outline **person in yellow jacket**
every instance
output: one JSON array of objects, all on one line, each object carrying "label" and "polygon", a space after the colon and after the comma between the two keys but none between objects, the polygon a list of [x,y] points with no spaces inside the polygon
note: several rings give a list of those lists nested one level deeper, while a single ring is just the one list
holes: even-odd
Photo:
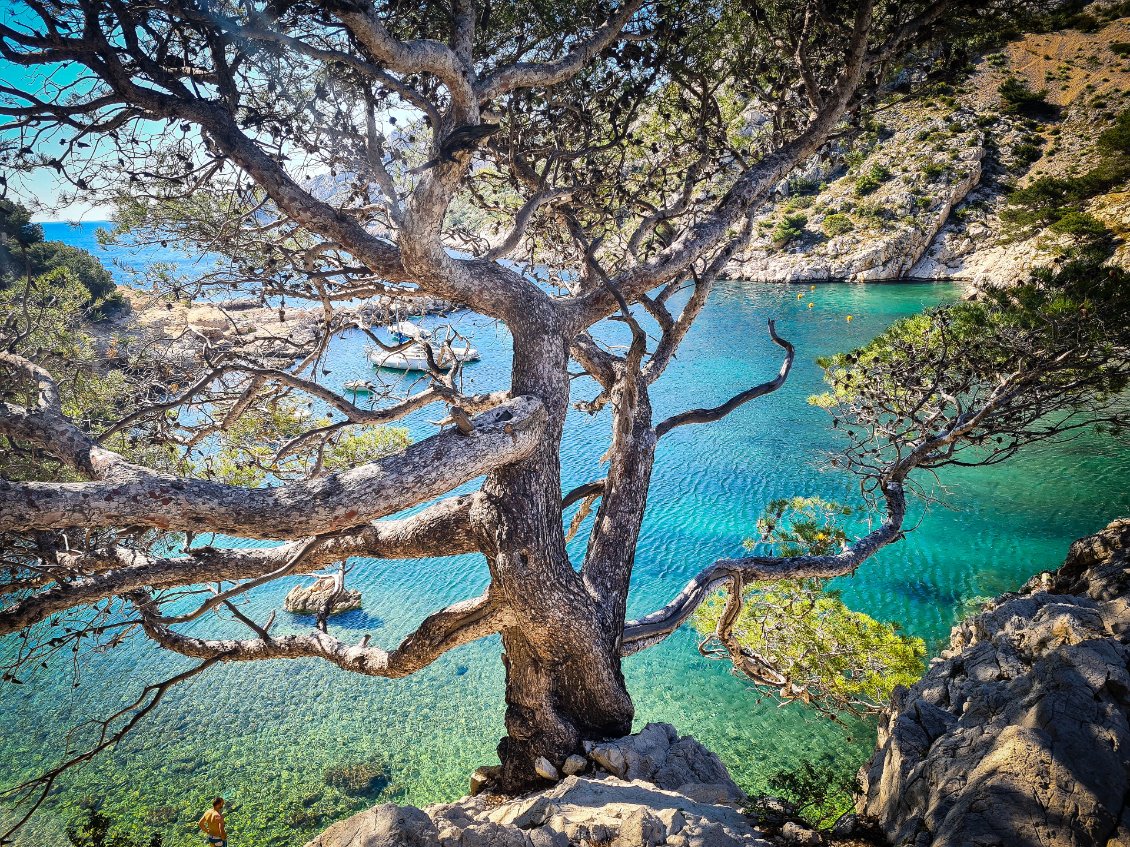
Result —
[{"label": "person in yellow jacket", "polygon": [[224,802],[223,797],[216,797],[213,801],[212,810],[206,811],[198,823],[198,827],[206,835],[206,843],[212,847],[227,847],[227,836],[224,817],[222,813]]}]

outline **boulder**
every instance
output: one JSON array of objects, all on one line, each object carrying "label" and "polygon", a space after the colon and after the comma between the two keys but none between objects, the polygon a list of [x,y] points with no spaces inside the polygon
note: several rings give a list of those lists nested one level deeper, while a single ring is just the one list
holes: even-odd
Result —
[{"label": "boulder", "polygon": [[733,781],[719,757],[689,736],[680,738],[674,727],[663,723],[650,723],[637,734],[613,741],[588,746],[588,756],[598,767],[611,774],[627,780],[639,779],[653,783],[662,788],[683,793],[705,802],[738,804],[744,801],[745,795]]},{"label": "boulder", "polygon": [[1075,543],[1062,570],[1034,578],[1018,593],[1000,597],[990,609],[957,625],[951,635],[951,646],[917,685],[897,691],[880,721],[878,751],[861,773],[862,793],[856,810],[873,818],[891,844],[930,847],[969,845],[1046,845],[1080,847],[1115,844],[1130,831],[1130,647],[1130,520],[1119,520],[1099,534]]},{"label": "boulder", "polygon": [[474,796],[485,790],[492,780],[496,777],[499,770],[498,766],[481,766],[472,773],[470,780],[469,791],[470,796]]},{"label": "boulder", "polygon": [[554,765],[547,759],[543,756],[539,756],[535,761],[534,768],[538,776],[544,779],[552,781],[556,781],[560,778],[560,774]]},{"label": "boulder", "polygon": [[821,835],[817,832],[802,826],[790,820],[784,824],[780,831],[780,837],[786,844],[798,847],[819,847],[823,842]]},{"label": "boulder", "polygon": [[751,820],[735,805],[741,794],[720,761],[690,737],[681,737],[667,724],[650,724],[636,735],[587,747],[594,762],[607,761],[634,775],[625,779],[600,770],[584,776],[568,775],[546,790],[510,799],[489,792],[489,779],[495,770],[485,768],[480,793],[455,802],[418,809],[381,805],[334,825],[306,847],[527,847],[569,847],[573,845],[601,845],[611,847],[769,847],[769,843],[753,828]]},{"label": "boulder", "polygon": [[334,824],[312,841],[305,847],[440,847],[437,828],[430,817],[421,810],[413,807],[399,807],[394,804],[388,803],[372,808]]},{"label": "boulder", "polygon": [[[285,611],[295,614],[317,614],[321,612],[326,603],[337,590],[337,582],[333,576],[318,576],[312,584],[295,586],[285,597],[283,605]],[[362,597],[360,591],[343,588],[334,601],[329,613],[334,614],[360,609],[362,605]]]},{"label": "boulder", "polygon": [[562,770],[565,775],[574,775],[582,773],[587,769],[588,763],[585,757],[575,754],[568,756],[564,763]]}]

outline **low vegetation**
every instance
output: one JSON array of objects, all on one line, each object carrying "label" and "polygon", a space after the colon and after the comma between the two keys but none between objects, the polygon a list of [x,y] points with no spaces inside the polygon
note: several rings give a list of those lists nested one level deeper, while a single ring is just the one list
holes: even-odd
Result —
[{"label": "low vegetation", "polygon": [[891,174],[890,170],[885,166],[877,163],[872,165],[868,171],[858,177],[855,183],[854,189],[857,196],[863,196],[871,193],[889,178]]},{"label": "low vegetation", "polygon": [[19,280],[34,279],[60,269],[68,271],[87,291],[87,304],[100,311],[106,311],[119,304],[112,275],[95,257],[86,251],[57,241],[45,241],[42,227],[31,222],[28,210],[9,200],[0,199],[0,289],[12,286]]},{"label": "low vegetation", "polygon": [[782,247],[802,237],[808,220],[806,215],[799,213],[786,213],[773,229],[773,241],[776,246]]},{"label": "low vegetation", "polygon": [[840,816],[853,811],[855,796],[860,790],[855,767],[825,757],[817,760],[802,762],[796,769],[776,771],[767,778],[767,789],[771,795],[785,800],[793,806],[798,816],[814,827],[825,829],[833,825]]},{"label": "low vegetation", "polygon": [[1046,116],[1054,108],[1046,101],[1047,93],[1046,89],[1032,90],[1025,81],[1013,76],[1008,76],[1001,84],[998,90],[1001,100],[1001,107],[1003,112],[1031,117]]},{"label": "low vegetation", "polygon": [[854,229],[854,223],[849,215],[842,213],[833,213],[826,216],[822,223],[822,230],[829,238],[848,233]]},{"label": "low vegetation", "polygon": [[1042,176],[1008,195],[1008,204],[1001,217],[1010,236],[1014,238],[1028,237],[1047,227],[1059,235],[1073,236],[1067,250],[1077,254],[1081,250],[1110,254],[1112,247],[1112,235],[1104,224],[1086,211],[1087,204],[1094,197],[1130,181],[1130,108],[1121,113],[1111,126],[1099,134],[1096,145],[1099,162],[1085,173],[1075,176]]}]

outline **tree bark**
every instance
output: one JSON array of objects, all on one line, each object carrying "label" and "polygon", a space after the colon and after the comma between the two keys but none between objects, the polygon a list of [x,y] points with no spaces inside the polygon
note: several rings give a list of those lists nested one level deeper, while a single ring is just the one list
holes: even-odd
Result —
[{"label": "tree bark", "polygon": [[512,610],[511,624],[502,630],[506,679],[506,736],[497,748],[502,765],[499,786],[508,792],[527,788],[538,780],[533,763],[542,755],[557,767],[586,740],[620,736],[630,731],[634,709],[620,669],[619,635],[623,622],[610,627],[597,598],[590,595],[567,555],[562,517],[559,449],[569,397],[568,344],[556,310],[547,309],[515,326],[512,388],[542,399],[547,415],[546,428],[537,448],[527,457],[491,472],[471,514],[490,568],[493,588]]}]

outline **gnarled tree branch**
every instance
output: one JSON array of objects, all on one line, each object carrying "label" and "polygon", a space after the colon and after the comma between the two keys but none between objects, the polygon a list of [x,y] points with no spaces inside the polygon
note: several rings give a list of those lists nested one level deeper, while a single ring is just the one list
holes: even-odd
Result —
[{"label": "gnarled tree branch", "polygon": [[492,469],[515,461],[535,450],[546,416],[539,400],[519,396],[473,419],[474,433],[443,432],[419,442],[390,457],[342,472],[271,488],[250,489],[201,480],[177,478],[132,465],[134,479],[77,483],[17,483],[0,481],[0,530],[48,529],[81,526],[92,528],[131,524],[168,530],[213,531],[253,538],[297,538],[345,529],[403,510],[441,494]]},{"label": "gnarled tree branch", "polygon": [[199,638],[180,634],[160,622],[147,594],[139,592],[132,596],[142,614],[143,628],[147,635],[162,647],[188,656],[225,661],[246,661],[277,658],[322,658],[346,670],[373,676],[400,678],[423,668],[451,649],[500,631],[510,619],[506,607],[496,602],[489,592],[477,598],[459,602],[431,615],[396,648],[390,651],[367,645],[367,638],[358,644],[348,645],[328,633],[317,630],[305,635],[291,635],[243,640]]}]

